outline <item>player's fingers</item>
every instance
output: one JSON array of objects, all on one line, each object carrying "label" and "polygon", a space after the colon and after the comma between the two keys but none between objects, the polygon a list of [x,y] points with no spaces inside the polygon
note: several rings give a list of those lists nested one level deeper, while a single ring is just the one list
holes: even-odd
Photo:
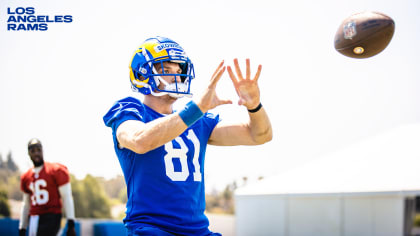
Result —
[{"label": "player's fingers", "polygon": [[209,88],[210,87],[215,87],[218,81],[219,81],[223,74],[226,68],[224,65],[222,68],[218,68],[218,69],[215,73],[210,82]]},{"label": "player's fingers", "polygon": [[220,105],[225,104],[232,104],[232,101],[227,99],[219,99],[219,103]]},{"label": "player's fingers", "polygon": [[229,66],[227,66],[227,70],[230,77],[232,81],[236,88],[236,84],[238,83],[238,81],[234,73],[233,72],[231,67]]},{"label": "player's fingers", "polygon": [[237,74],[239,79],[243,79],[243,77],[242,73],[240,69],[239,63],[237,58],[235,58],[234,61],[235,70]]},{"label": "player's fingers", "polygon": [[256,75],[255,75],[253,80],[256,82],[257,82],[260,76],[262,69],[262,65],[259,65],[258,68]]},{"label": "player's fingers", "polygon": [[214,73],[213,72],[212,79],[214,77],[219,70],[223,65],[224,64],[224,60],[222,60],[222,61],[218,66]]},{"label": "player's fingers", "polygon": [[251,77],[250,61],[250,60],[248,57],[246,60],[246,79],[250,79]]}]

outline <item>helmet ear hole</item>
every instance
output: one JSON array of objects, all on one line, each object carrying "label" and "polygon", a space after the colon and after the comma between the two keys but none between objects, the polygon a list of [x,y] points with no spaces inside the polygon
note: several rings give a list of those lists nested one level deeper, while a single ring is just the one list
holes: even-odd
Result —
[{"label": "helmet ear hole", "polygon": [[134,70],[135,77],[140,80],[144,80],[144,76],[143,78],[142,76],[139,72],[135,71]]}]

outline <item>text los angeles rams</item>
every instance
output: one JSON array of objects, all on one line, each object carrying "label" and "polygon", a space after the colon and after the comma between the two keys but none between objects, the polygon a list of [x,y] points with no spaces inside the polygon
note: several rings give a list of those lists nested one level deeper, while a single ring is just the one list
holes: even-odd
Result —
[{"label": "text los angeles rams", "polygon": [[7,11],[8,16],[7,23],[7,31],[44,31],[48,30],[48,23],[69,23],[73,22],[73,17],[70,15],[56,15],[52,16],[46,15],[35,15],[35,7],[18,7],[14,9],[8,8]]}]

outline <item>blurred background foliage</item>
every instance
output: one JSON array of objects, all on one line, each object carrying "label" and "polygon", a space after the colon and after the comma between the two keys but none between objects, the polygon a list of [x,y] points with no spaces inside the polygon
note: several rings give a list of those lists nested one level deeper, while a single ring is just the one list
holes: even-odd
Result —
[{"label": "blurred background foliage", "polygon": [[[75,213],[77,218],[86,218],[113,219],[120,220],[125,217],[125,205],[127,198],[126,187],[124,177],[120,175],[110,179],[106,179],[102,177],[95,177],[88,174],[82,179],[78,179],[71,173],[71,185],[75,208]],[[0,153],[0,216],[7,217],[17,217],[10,214],[12,213],[10,201],[21,202],[23,194],[20,189],[20,175],[28,170],[20,170],[14,161],[10,151],[4,161]],[[233,193],[238,184],[234,183],[227,185],[223,191],[212,190],[210,194],[206,194],[206,211],[211,213],[234,214],[234,204]],[[20,212],[20,209],[16,209],[15,212]]]}]

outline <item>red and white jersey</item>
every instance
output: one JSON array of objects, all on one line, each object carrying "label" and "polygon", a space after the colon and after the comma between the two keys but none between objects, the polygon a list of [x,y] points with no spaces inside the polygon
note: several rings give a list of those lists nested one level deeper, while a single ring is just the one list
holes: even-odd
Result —
[{"label": "red and white jersey", "polygon": [[57,163],[51,163],[45,162],[44,165],[38,174],[35,172],[33,168],[29,169],[26,173],[22,174],[21,179],[21,190],[26,193],[30,195],[31,200],[30,215],[38,215],[48,213],[62,213],[62,204],[60,196],[58,187],[65,184],[70,182],[70,178],[69,173],[67,167],[61,164]]}]

